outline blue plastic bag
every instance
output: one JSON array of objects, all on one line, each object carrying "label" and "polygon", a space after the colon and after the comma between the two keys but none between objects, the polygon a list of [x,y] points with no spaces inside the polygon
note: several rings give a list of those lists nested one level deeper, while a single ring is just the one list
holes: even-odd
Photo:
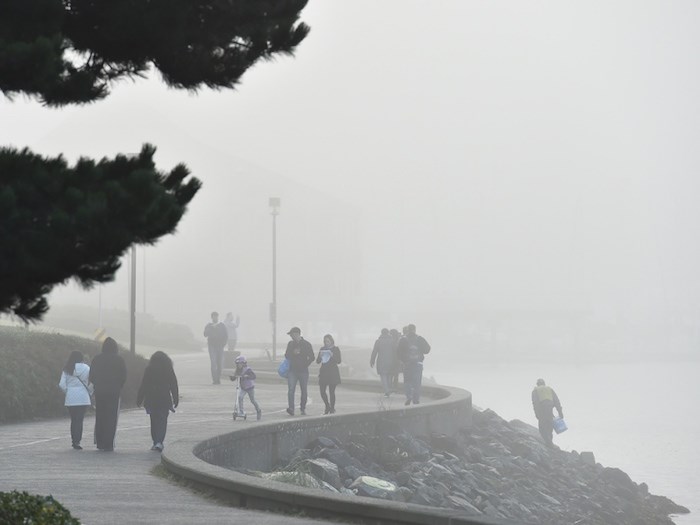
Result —
[{"label": "blue plastic bag", "polygon": [[278,373],[281,377],[285,378],[289,377],[288,376],[290,365],[289,361],[286,357],[280,364],[278,368]]},{"label": "blue plastic bag", "polygon": [[553,421],[553,426],[554,430],[557,434],[561,434],[562,432],[566,431],[568,427],[567,426],[563,418],[556,417]]}]

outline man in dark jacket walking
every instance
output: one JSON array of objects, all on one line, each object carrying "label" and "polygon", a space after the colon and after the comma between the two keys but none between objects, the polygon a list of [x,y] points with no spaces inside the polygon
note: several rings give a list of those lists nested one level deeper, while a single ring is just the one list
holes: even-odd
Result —
[{"label": "man in dark jacket walking", "polygon": [[558,397],[555,391],[550,387],[546,385],[544,379],[539,378],[532,392],[532,402],[534,411],[537,418],[539,431],[545,443],[549,447],[553,447],[553,408],[557,409],[560,418],[563,418],[563,411]]},{"label": "man in dark jacket walking", "polygon": [[301,415],[306,415],[305,409],[307,402],[307,391],[309,375],[309,366],[314,360],[314,353],[311,344],[301,337],[301,330],[297,327],[293,327],[288,333],[292,339],[288,344],[285,354],[285,358],[289,361],[290,366],[287,378],[288,382],[288,403],[287,414],[294,415],[296,384],[299,383],[301,392],[300,409]]},{"label": "man in dark jacket walking", "polygon": [[122,357],[118,355],[118,347],[116,341],[109,336],[103,344],[101,353],[93,358],[90,369],[89,382],[94,385],[95,403],[96,407],[95,416],[95,430],[94,434],[96,446],[100,450],[108,452],[113,451],[114,447],[116,430],[120,406],[120,392],[126,380],[126,366]]},{"label": "man in dark jacket walking", "polygon": [[207,339],[208,350],[210,357],[211,367],[212,383],[216,385],[220,384],[220,378],[223,365],[223,357],[224,347],[228,340],[228,334],[225,325],[219,321],[219,316],[218,312],[212,312],[211,317],[212,321],[205,326],[204,335]]},{"label": "man in dark jacket walking", "polygon": [[406,335],[400,339],[398,347],[398,355],[399,359],[403,364],[403,371],[406,400],[405,405],[415,404],[419,404],[420,400],[420,393],[422,382],[422,377],[424,356],[430,352],[431,347],[423,337],[416,334],[416,326],[410,323],[406,328]]},{"label": "man in dark jacket walking", "polygon": [[377,371],[380,377],[384,392],[385,397],[389,397],[393,386],[393,378],[398,369],[395,343],[387,328],[383,328],[379,337],[375,342],[370,360],[370,366],[374,367],[376,361]]}]

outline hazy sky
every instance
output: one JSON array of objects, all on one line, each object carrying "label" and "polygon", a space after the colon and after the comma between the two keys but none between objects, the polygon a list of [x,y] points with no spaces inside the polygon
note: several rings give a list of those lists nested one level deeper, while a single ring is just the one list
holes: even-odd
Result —
[{"label": "hazy sky", "polygon": [[[594,2],[480,2],[457,0],[311,0],[302,17],[313,29],[294,57],[260,64],[246,74],[238,91],[185,93],[167,89],[156,78],[120,83],[108,100],[86,107],[50,111],[29,100],[0,101],[0,143],[27,146],[46,154],[102,156],[137,151],[145,141],[158,145],[157,161],[164,169],[184,161],[205,183],[176,234],[147,250],[148,309],[164,318],[205,322],[209,309],[232,310],[265,324],[270,293],[270,221],[267,196],[280,196],[280,316],[294,323],[301,307],[367,309],[401,313],[427,309],[583,309],[602,316],[694,315],[700,311],[698,182],[700,117],[698,57],[700,53],[700,3],[693,0]],[[102,289],[107,306],[126,307],[125,284],[119,281]],[[95,304],[95,293],[78,293],[71,287],[54,294],[53,301]]]}]

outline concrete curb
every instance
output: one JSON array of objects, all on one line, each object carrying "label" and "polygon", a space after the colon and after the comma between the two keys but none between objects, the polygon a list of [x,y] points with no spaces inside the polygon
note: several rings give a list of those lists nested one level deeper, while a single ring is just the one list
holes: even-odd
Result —
[{"label": "concrete curb", "polygon": [[[470,517],[459,511],[369,498],[342,495],[249,476],[230,469],[271,470],[280,459],[289,458],[294,452],[318,436],[345,438],[353,432],[381,435],[402,429],[417,435],[428,435],[435,433],[454,435],[459,429],[471,426],[471,393],[457,388],[431,385],[423,387],[423,395],[432,400],[429,404],[368,412],[297,418],[260,424],[243,428],[202,441],[182,440],[173,443],[163,452],[161,462],[168,471],[212,492],[236,506],[284,512],[302,512],[308,515],[330,518],[339,518],[363,523],[384,524],[469,525],[502,524],[506,522],[483,517]],[[345,388],[380,392],[378,382],[344,379],[342,384]],[[284,381],[275,374],[259,373],[258,381]]]}]

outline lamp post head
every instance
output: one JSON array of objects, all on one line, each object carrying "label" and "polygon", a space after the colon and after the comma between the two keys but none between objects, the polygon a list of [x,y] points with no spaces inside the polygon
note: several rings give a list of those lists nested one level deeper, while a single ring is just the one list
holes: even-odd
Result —
[{"label": "lamp post head", "polygon": [[269,200],[269,205],[272,209],[272,214],[274,215],[278,215],[279,213],[280,202],[280,198],[276,197],[270,197]]}]

